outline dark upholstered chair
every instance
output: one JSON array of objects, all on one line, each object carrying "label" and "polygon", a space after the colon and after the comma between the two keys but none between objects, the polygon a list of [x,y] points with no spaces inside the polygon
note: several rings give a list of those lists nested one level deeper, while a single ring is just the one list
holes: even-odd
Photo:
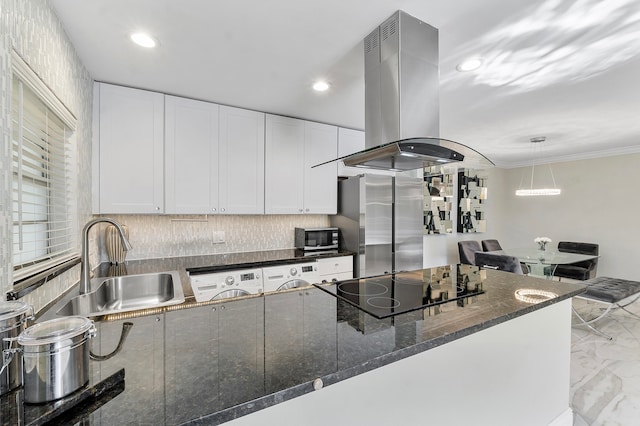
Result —
[{"label": "dark upholstered chair", "polygon": [[477,266],[491,269],[495,269],[522,275],[523,271],[518,258],[513,256],[501,255],[483,252],[475,252],[475,261]]},{"label": "dark upholstered chair", "polygon": [[[596,277],[598,258],[566,265],[562,264],[557,266],[553,275],[559,278],[568,278],[582,281],[594,278]],[[558,243],[558,251],[563,252],[582,254],[595,255],[599,255],[599,244],[562,241]]]},{"label": "dark upholstered chair", "polygon": [[475,252],[482,252],[482,248],[479,242],[474,240],[470,240],[466,241],[458,241],[458,248],[460,260],[460,263],[464,264],[475,265]]},{"label": "dark upholstered chair", "polygon": [[481,244],[482,244],[483,251],[487,252],[489,251],[493,251],[502,250],[502,248],[498,240],[494,239],[489,239],[485,240],[482,240]]},{"label": "dark upholstered chair", "polygon": [[[485,240],[482,240],[482,247],[484,252],[502,250],[502,248],[498,240],[494,239],[489,239]],[[521,267],[523,275],[524,274],[529,274],[529,270],[528,266],[524,263],[521,262]]]}]

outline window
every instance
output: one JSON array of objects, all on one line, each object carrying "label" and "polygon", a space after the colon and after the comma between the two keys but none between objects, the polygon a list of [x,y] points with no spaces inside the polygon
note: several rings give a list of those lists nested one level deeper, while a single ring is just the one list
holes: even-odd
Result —
[{"label": "window", "polygon": [[14,282],[57,265],[77,255],[75,213],[73,206],[74,188],[72,176],[75,152],[71,138],[75,125],[75,119],[49,89],[15,53],[12,57],[12,146],[13,252]]}]

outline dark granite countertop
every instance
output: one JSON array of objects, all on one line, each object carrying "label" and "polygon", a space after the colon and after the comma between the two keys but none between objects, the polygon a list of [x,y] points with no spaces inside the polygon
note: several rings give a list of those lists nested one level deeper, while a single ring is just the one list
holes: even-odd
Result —
[{"label": "dark granite countertop", "polygon": [[[96,321],[98,336],[91,341],[93,353],[106,354],[116,349],[125,322],[133,325],[120,353],[104,361],[90,363],[93,384],[124,368],[127,373],[125,390],[88,416],[86,424],[219,424],[255,411],[313,391],[313,381],[320,378],[326,386],[450,342],[582,293],[585,288],[582,284],[565,283],[460,265],[428,269],[424,274],[438,279],[449,276],[461,283],[481,282],[484,293],[385,319],[377,319],[322,290],[311,286],[277,293],[191,305],[183,309],[165,310],[141,316],[102,318]],[[533,296],[521,297],[516,295],[516,290],[530,289]],[[165,269],[176,269],[176,263]]]}]

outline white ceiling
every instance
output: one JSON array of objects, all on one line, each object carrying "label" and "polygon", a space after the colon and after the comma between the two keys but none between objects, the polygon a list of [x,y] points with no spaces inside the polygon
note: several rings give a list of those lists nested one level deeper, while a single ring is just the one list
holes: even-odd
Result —
[{"label": "white ceiling", "polygon": [[[363,38],[399,8],[436,27],[440,31],[441,136],[469,145],[504,167],[530,164],[533,155],[541,162],[640,152],[640,1],[634,0],[218,0],[50,0],[86,68],[96,80],[360,129],[364,128]],[[146,30],[159,40],[159,47],[150,51],[131,44],[127,35],[136,30]],[[485,57],[485,64],[479,71],[464,73],[456,72],[456,65],[469,56]],[[322,76],[332,83],[331,91],[319,94],[310,90],[311,83]],[[546,135],[547,141],[534,151],[529,138]]]}]

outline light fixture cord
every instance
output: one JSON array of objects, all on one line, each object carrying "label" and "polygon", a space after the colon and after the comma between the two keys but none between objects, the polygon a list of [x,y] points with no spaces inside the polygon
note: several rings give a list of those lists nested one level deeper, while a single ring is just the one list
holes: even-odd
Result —
[{"label": "light fixture cord", "polygon": [[553,184],[553,188],[557,188],[556,181],[555,183],[555,178],[551,167],[551,163],[548,163],[549,170],[552,178]]}]

